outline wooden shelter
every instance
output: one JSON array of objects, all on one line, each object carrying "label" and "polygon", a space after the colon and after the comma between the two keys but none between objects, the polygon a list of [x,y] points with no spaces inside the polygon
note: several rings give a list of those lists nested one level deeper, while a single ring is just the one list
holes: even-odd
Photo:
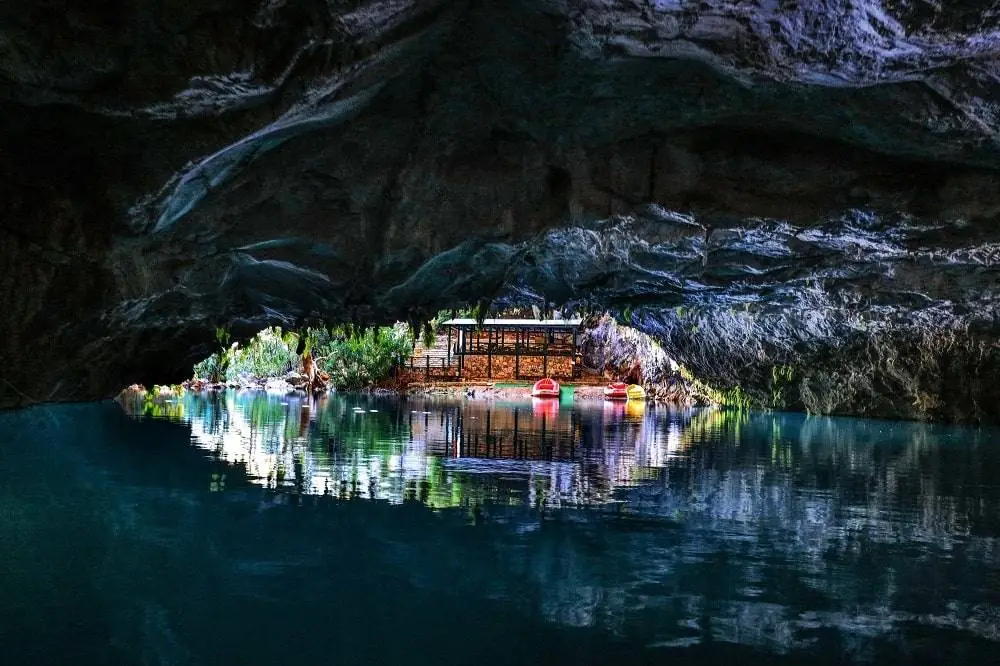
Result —
[{"label": "wooden shelter", "polygon": [[448,365],[453,365],[453,359],[457,360],[457,374],[462,379],[538,379],[544,377],[572,379],[579,375],[578,339],[581,319],[538,320],[532,319],[486,319],[480,323],[473,319],[451,319],[440,324],[447,331]]}]

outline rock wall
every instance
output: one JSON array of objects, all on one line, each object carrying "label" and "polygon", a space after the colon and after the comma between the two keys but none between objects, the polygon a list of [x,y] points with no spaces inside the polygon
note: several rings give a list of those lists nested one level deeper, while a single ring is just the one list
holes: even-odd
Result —
[{"label": "rock wall", "polygon": [[1000,422],[1000,343],[994,333],[966,327],[961,317],[948,317],[934,325],[924,322],[899,323],[874,315],[851,326],[844,314],[832,316],[827,338],[821,342],[809,339],[789,313],[722,313],[710,311],[691,311],[680,316],[658,312],[646,322],[681,353],[681,358],[694,374],[724,394],[737,391],[733,397],[754,406],[784,410],[803,410],[818,414],[862,415],[891,418],[987,423]]},{"label": "rock wall", "polygon": [[[583,306],[609,310],[662,340],[677,359],[722,384],[743,384],[762,395],[773,365],[826,369],[787,395],[791,405],[845,413],[991,419],[1000,235],[1000,42],[997,1],[939,3],[838,0],[812,2],[617,0],[284,0],[131,0],[87,5],[54,0],[3,6],[0,21],[0,406],[112,396],[125,384],[175,383],[212,350],[216,326],[228,327],[238,339],[270,324],[428,319],[440,309],[478,303]],[[843,380],[869,347],[879,349],[861,379]],[[932,358],[920,379],[893,378],[898,365],[913,366]],[[752,325],[726,316],[745,307],[760,320]],[[673,309],[697,311],[709,328]],[[935,388],[933,376],[961,377]]]}]

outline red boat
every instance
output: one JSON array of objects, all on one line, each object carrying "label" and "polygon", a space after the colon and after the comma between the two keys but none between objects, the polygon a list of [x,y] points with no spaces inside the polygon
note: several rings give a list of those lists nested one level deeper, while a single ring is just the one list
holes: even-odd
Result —
[{"label": "red boat", "polygon": [[535,383],[531,392],[532,397],[537,397],[541,398],[548,397],[553,397],[558,398],[560,394],[560,386],[558,382],[549,378],[543,378]]},{"label": "red boat", "polygon": [[550,398],[537,398],[532,398],[532,413],[533,417],[538,418],[546,417],[550,419],[557,419],[558,417],[560,406],[558,399],[554,400]]},{"label": "red boat", "polygon": [[621,382],[610,382],[604,389],[604,395],[605,399],[614,400],[628,400],[628,384]]}]

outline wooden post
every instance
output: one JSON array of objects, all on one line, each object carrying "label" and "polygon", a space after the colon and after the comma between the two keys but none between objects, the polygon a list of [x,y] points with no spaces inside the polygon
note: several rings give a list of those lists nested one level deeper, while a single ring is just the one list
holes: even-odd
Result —
[{"label": "wooden post", "polygon": [[425,381],[429,381],[430,377],[430,357],[427,355],[425,350],[425,359],[426,363],[425,376]]},{"label": "wooden post", "polygon": [[487,349],[488,363],[487,374],[488,378],[492,378],[492,353],[493,349],[492,340],[493,331],[491,329],[488,333]]},{"label": "wooden post", "polygon": [[514,457],[517,457],[518,430],[518,416],[519,412],[517,407],[515,407],[513,415],[514,420],[513,429],[514,455]]},{"label": "wooden post", "polygon": [[547,332],[543,332],[543,376],[548,376],[547,368],[548,354],[548,345],[549,337]]},{"label": "wooden post", "polygon": [[447,336],[447,358],[449,367],[451,365],[452,341],[452,327],[448,325]]},{"label": "wooden post", "polygon": [[[515,352],[515,380],[520,378],[519,366],[520,356],[520,331],[516,329],[515,332],[514,350]],[[516,436],[515,438],[515,445],[516,443]]]},{"label": "wooden post", "polygon": [[573,328],[572,338],[571,361],[571,375],[573,379],[578,378],[579,368],[576,362],[577,358],[578,342],[578,328]]}]

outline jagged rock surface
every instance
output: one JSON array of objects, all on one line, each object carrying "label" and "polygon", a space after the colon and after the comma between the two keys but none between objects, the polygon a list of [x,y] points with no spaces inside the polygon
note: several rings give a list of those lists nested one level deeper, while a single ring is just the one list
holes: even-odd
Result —
[{"label": "jagged rock surface", "polygon": [[[1000,249],[1000,3],[903,1],[459,0],[126,0],[90,4],[86,10],[54,0],[43,4],[9,3],[0,9],[0,305],[0,405],[112,395],[129,382],[178,381],[211,347],[216,325],[231,325],[237,334],[306,318],[377,320],[410,318],[485,297],[499,303],[584,303],[617,311],[664,342],[675,358],[724,389],[740,384],[763,403],[838,413],[1000,420],[996,270]],[[793,378],[776,388],[772,379],[778,366]]]}]

